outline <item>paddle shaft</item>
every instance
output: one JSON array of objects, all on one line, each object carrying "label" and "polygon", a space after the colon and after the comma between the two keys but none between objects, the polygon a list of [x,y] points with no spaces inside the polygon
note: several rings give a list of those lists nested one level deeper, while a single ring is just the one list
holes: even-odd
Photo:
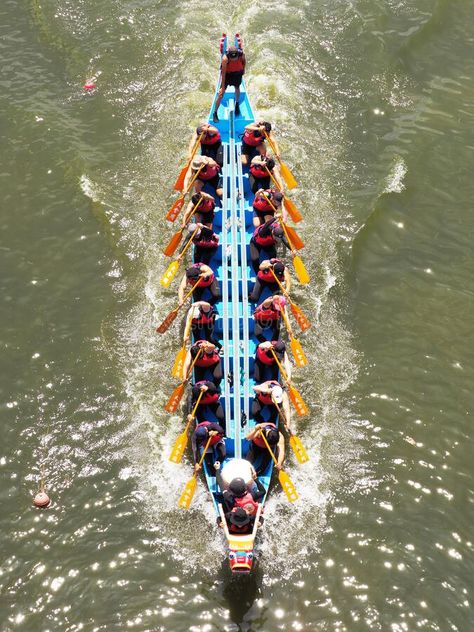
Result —
[{"label": "paddle shaft", "polygon": [[[205,457],[207,450],[209,447],[213,437],[209,437],[209,438],[204,448],[200,459],[198,463],[198,466],[201,467]],[[193,475],[196,477],[197,477],[197,472]]]},{"label": "paddle shaft", "polygon": [[[203,198],[203,196],[201,195],[198,201],[191,210],[190,214],[189,212],[189,217],[190,217],[196,213],[196,210]],[[185,215],[185,218],[183,219],[183,223],[186,224],[188,217],[187,219]],[[184,225],[183,228],[184,230]]]},{"label": "paddle shaft", "polygon": [[183,250],[177,258],[179,262],[183,257],[190,246],[200,227],[196,227],[196,228],[193,232],[190,238],[183,249]]},{"label": "paddle shaft", "polygon": [[266,438],[264,434],[260,429],[258,433],[263,440],[270,454],[270,455],[274,462],[276,466],[278,466],[278,462]]},{"label": "paddle shaft", "polygon": [[286,372],[281,363],[278,359],[273,348],[271,346],[270,350],[279,368],[279,369],[288,385],[289,382],[290,384],[290,381]]}]

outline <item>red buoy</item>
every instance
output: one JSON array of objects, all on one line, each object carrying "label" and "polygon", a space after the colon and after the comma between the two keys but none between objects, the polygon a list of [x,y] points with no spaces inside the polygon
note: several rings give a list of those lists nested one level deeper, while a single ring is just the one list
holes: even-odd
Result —
[{"label": "red buoy", "polygon": [[35,496],[33,500],[33,503],[36,507],[41,508],[46,508],[50,503],[51,502],[49,496],[43,491],[39,491]]},{"label": "red buoy", "polygon": [[96,84],[91,80],[89,80],[83,85],[83,89],[87,91],[91,91],[96,88]]}]

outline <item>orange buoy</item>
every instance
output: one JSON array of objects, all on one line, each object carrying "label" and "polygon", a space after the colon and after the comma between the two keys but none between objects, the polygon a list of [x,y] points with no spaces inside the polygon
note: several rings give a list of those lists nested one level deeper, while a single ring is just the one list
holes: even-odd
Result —
[{"label": "orange buoy", "polygon": [[41,508],[45,508],[49,505],[51,501],[49,497],[44,491],[39,491],[35,496],[33,500],[33,503],[36,507]]}]

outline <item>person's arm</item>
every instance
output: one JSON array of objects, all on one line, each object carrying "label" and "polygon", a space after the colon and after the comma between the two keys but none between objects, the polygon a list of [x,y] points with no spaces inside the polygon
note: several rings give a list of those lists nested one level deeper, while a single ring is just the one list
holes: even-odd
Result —
[{"label": "person's arm", "polygon": [[189,167],[186,174],[184,181],[184,191],[187,191],[189,184],[193,176],[192,163],[190,163]]},{"label": "person's arm", "polygon": [[184,274],[179,287],[178,290],[178,299],[180,304],[182,303],[185,295],[185,291],[187,283],[187,279],[186,274]]},{"label": "person's arm", "polygon": [[198,134],[196,129],[190,141],[188,149],[188,154],[187,158],[189,162],[190,161],[192,157],[194,147],[198,138]]},{"label": "person's arm", "polygon": [[264,260],[260,263],[259,268],[260,270],[264,270],[270,268],[272,265],[270,261],[270,260],[266,259],[268,260]]},{"label": "person's arm", "polygon": [[262,423],[255,425],[249,432],[245,438],[249,441],[253,439],[258,433],[260,429],[266,423]]},{"label": "person's arm", "polygon": [[292,365],[289,358],[288,353],[285,351],[283,359],[283,365],[285,369],[288,379],[288,381],[291,381],[292,369]]},{"label": "person's arm", "polygon": [[194,207],[192,200],[190,200],[186,208],[186,210],[182,219],[181,225],[183,229],[184,228],[192,216],[193,215],[192,211]]},{"label": "person's arm", "polygon": [[221,79],[222,83],[221,87],[223,87],[225,83],[225,79],[227,70],[228,59],[226,55],[223,55],[221,65]]},{"label": "person's arm", "polygon": [[279,188],[282,192],[283,188],[283,182],[281,177],[280,170],[277,164],[276,163],[272,171],[272,174]]},{"label": "person's arm", "polygon": [[243,53],[242,56],[243,71],[242,70],[243,74],[245,74],[246,64],[246,60],[245,53]]},{"label": "person's arm", "polygon": [[191,327],[191,322],[193,318],[194,310],[196,306],[194,303],[188,311],[185,324],[185,334],[188,330],[189,332],[187,336],[188,337],[183,337],[183,343],[185,346],[188,342],[190,337]]},{"label": "person's arm", "polygon": [[260,130],[260,126],[255,123],[252,123],[244,127],[245,130],[250,132],[254,131],[258,131]]},{"label": "person's arm", "polygon": [[282,420],[287,430],[290,434],[294,434],[291,428],[291,410],[289,398],[287,392],[283,391],[282,411],[284,418]]},{"label": "person's arm", "polygon": [[[197,464],[198,460],[197,442],[196,439],[195,433],[194,431],[192,435],[191,444],[192,450],[194,463]],[[189,414],[188,419],[190,416]]]},{"label": "person's arm", "polygon": [[279,435],[278,448],[278,455],[277,462],[275,466],[277,470],[281,470],[285,457],[285,443],[283,434],[280,431]]},{"label": "person's arm", "polygon": [[272,130],[268,135],[272,145],[273,150],[277,158],[279,159],[281,158],[280,149],[278,143],[273,134]]},{"label": "person's arm", "polygon": [[260,480],[256,477],[255,476],[254,480],[257,487],[257,490],[255,490],[251,493],[253,500],[257,502],[262,498],[265,496],[266,490],[264,486]]},{"label": "person's arm", "polygon": [[183,364],[182,375],[186,377],[188,373],[189,368],[192,362],[192,357],[191,350],[188,350]]},{"label": "person's arm", "polygon": [[284,273],[285,289],[288,293],[290,291],[292,282],[291,280],[291,276],[287,267],[285,267]]}]

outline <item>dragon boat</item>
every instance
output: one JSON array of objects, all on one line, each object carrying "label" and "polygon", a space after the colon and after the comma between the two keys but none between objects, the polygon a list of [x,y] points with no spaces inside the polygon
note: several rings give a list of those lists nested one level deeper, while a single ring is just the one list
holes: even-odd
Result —
[{"label": "dragon boat", "polygon": [[[227,87],[218,109],[219,122],[213,122],[213,115],[220,87],[221,75],[220,71],[216,89],[208,119],[209,123],[218,128],[222,143],[222,199],[217,199],[214,190],[205,185],[203,190],[213,195],[216,203],[212,230],[219,236],[219,244],[209,262],[221,289],[221,298],[214,306],[218,315],[215,325],[215,337],[220,339],[222,346],[223,379],[221,383],[220,401],[224,410],[226,457],[220,468],[222,479],[226,482],[239,476],[249,483],[252,469],[245,458],[250,445],[245,436],[255,425],[251,412],[255,382],[253,377],[254,359],[259,342],[254,333],[253,311],[256,305],[249,302],[249,295],[255,281],[255,273],[250,264],[249,247],[253,232],[253,194],[250,187],[248,168],[241,165],[242,137],[246,126],[253,123],[255,119],[243,79],[240,88],[240,113],[236,114],[235,88]],[[254,565],[254,547],[260,519],[271,482],[275,459],[269,459],[268,464],[258,478],[265,493],[260,498],[252,531],[243,535],[232,533],[224,515],[222,491],[217,483],[215,470],[202,460],[202,467],[208,489],[226,540],[230,567],[233,573],[249,573]],[[185,335],[183,346],[178,353],[172,373],[183,380],[170,397],[165,410],[174,412],[192,375],[183,376],[182,369],[188,331]],[[187,432],[190,426],[190,421],[178,438],[170,457],[170,461],[180,462],[188,442]],[[286,311],[285,323],[289,329],[291,347],[297,366],[303,366],[307,362],[298,340],[293,335]],[[183,508],[189,508],[198,479],[196,473],[186,487],[178,503]],[[285,471],[279,471],[279,480],[290,502],[297,499],[297,492]],[[306,406],[296,388],[289,384],[288,388],[291,400],[300,416],[308,413]],[[206,406],[200,406],[193,419],[195,426],[203,421],[217,422],[214,413]],[[305,462],[308,458],[299,438],[291,434],[290,443],[299,462]],[[161,284],[167,288],[176,273],[181,258],[172,262],[161,278]],[[167,218],[174,222],[184,203],[184,196],[190,191],[184,191],[168,213]],[[288,297],[294,315],[302,331],[310,326],[308,321]],[[183,303],[180,303],[157,330],[161,333],[167,330]],[[220,41],[220,53],[225,55],[229,40],[224,34]],[[237,33],[229,44],[242,49],[240,37]],[[176,182],[175,188],[183,191],[183,177]],[[270,293],[265,288],[258,302],[262,302]],[[267,420],[270,413],[264,407],[261,414]],[[210,290],[205,290],[201,298],[207,300]],[[182,177],[191,163],[190,159],[182,172]],[[168,247],[164,252],[168,255],[174,250]],[[200,336],[198,331],[193,338],[195,343]]]}]

